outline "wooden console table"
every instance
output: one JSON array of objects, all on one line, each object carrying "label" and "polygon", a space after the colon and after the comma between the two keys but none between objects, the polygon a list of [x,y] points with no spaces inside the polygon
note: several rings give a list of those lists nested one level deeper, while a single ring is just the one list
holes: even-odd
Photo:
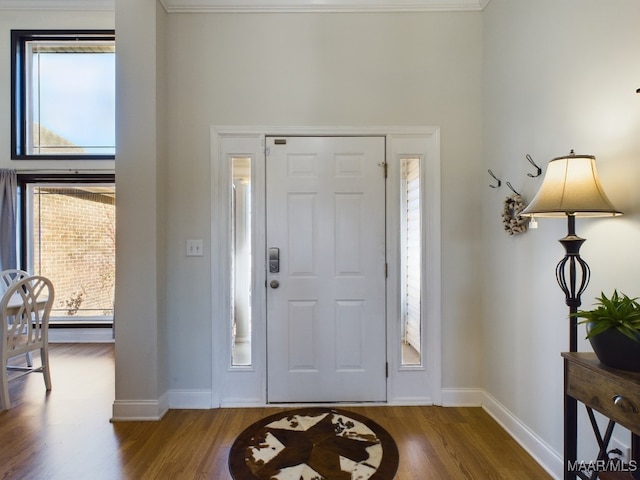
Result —
[{"label": "wooden console table", "polygon": [[[575,479],[576,477],[587,480],[599,478],[603,480],[608,479],[629,479],[640,478],[640,373],[623,371],[607,367],[601,364],[594,353],[563,352],[564,368],[565,396],[585,404],[599,447],[598,461],[606,461],[608,444],[616,423],[631,431],[631,459],[638,463],[638,471],[633,474],[627,472],[589,473],[575,471],[577,444],[575,419],[565,413],[565,460],[565,479]],[[610,419],[604,436],[600,433],[593,411],[599,412]]]}]

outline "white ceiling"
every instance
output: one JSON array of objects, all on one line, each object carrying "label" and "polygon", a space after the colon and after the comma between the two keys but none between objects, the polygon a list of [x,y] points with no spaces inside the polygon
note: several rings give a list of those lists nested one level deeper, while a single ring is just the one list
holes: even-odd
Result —
[{"label": "white ceiling", "polygon": [[[169,13],[240,12],[355,12],[359,11],[376,12],[408,12],[431,11],[481,11],[491,0],[159,0]],[[53,10],[114,10],[115,0],[0,0],[0,9]]]}]

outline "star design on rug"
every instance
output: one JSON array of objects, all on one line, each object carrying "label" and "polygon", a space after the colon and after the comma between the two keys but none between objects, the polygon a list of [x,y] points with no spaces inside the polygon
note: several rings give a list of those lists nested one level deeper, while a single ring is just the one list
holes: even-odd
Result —
[{"label": "star design on rug", "polygon": [[372,451],[381,450],[380,441],[367,427],[361,424],[357,425],[347,417],[326,413],[317,417],[290,417],[283,421],[275,422],[265,427],[257,439],[261,449],[271,452],[259,455],[255,449],[247,457],[247,461],[253,458],[252,469],[257,478],[263,479],[294,480],[306,479],[339,480],[352,480],[356,478],[369,478],[377,469],[380,459],[371,459]]}]

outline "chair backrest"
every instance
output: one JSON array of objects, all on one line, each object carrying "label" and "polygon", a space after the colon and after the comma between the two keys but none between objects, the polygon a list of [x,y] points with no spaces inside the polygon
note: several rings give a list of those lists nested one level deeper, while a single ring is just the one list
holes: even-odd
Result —
[{"label": "chair backrest", "polygon": [[9,269],[0,271],[0,294],[6,292],[10,285],[15,282],[29,276],[29,273],[23,270],[17,269]]},{"label": "chair backrest", "polygon": [[10,357],[29,351],[44,345],[48,340],[48,331],[49,317],[54,299],[54,289],[50,280],[41,276],[28,276],[12,283],[2,297],[0,301],[0,331],[4,340],[2,347],[2,356],[5,360]]}]

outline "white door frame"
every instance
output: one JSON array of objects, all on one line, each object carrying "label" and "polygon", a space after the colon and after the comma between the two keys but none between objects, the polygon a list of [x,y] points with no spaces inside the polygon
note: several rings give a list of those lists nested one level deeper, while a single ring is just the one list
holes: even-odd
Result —
[{"label": "white door frame", "polygon": [[[230,269],[231,175],[229,158],[247,156],[252,158],[253,205],[260,206],[265,202],[265,175],[264,146],[265,136],[386,136],[386,160],[389,167],[387,186],[387,254],[389,266],[387,293],[387,357],[389,368],[387,387],[387,404],[402,405],[441,405],[441,277],[440,248],[440,133],[438,127],[272,127],[212,126],[210,134],[211,148],[211,181],[212,323],[212,374],[211,407],[252,406],[266,406],[266,269],[264,208],[254,208],[252,249],[253,253],[253,334],[251,366],[231,366],[231,334]],[[399,208],[399,169],[393,168],[401,159],[409,156],[422,158],[423,212],[423,300],[422,311],[424,328],[422,365],[401,366],[399,314]]]}]

